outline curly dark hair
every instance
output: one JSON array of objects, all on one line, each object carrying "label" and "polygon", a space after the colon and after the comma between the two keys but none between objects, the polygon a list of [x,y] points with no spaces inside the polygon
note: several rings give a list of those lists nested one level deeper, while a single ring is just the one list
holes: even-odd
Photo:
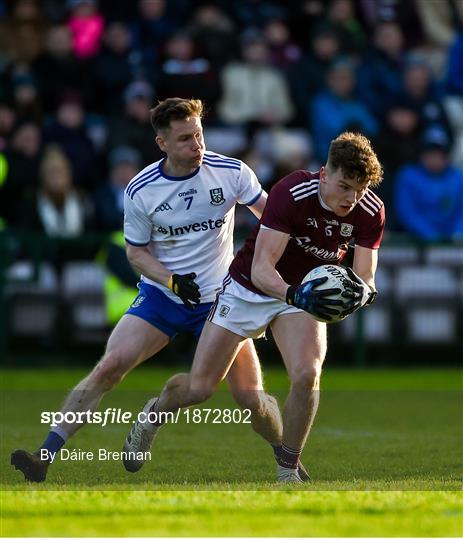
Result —
[{"label": "curly dark hair", "polygon": [[202,101],[197,99],[169,98],[159,102],[157,106],[150,110],[151,115],[150,117],[152,126],[156,134],[163,129],[169,129],[171,120],[183,120],[190,117],[195,116],[202,118],[204,113],[204,109]]},{"label": "curly dark hair", "polygon": [[369,140],[362,134],[350,132],[344,132],[331,142],[328,154],[327,165],[333,171],[341,170],[345,178],[357,181],[361,185],[365,184],[374,187],[378,186],[382,180],[383,174],[383,169],[373,149]]}]

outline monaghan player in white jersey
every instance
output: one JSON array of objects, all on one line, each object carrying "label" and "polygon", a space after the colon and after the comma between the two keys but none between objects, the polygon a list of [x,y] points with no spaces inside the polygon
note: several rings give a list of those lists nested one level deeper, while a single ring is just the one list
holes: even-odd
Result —
[{"label": "monaghan player in white jersey", "polygon": [[[167,157],[143,169],[128,185],[125,196],[125,217],[124,228],[129,262],[141,275],[138,295],[109,338],[104,355],[87,377],[78,384],[66,399],[61,413],[94,411],[105,393],[113,388],[135,367],[164,348],[177,333],[188,332],[198,337],[233,256],[233,232],[235,203],[245,204],[260,219],[267,197],[252,170],[241,161],[205,151],[201,120],[203,112],[202,101],[169,98],[157,105],[151,112],[151,120],[156,136],[155,141]],[[236,359],[228,373],[227,380],[234,398],[241,407],[250,409],[253,428],[273,446],[275,452],[279,451],[282,434],[281,416],[275,399],[264,393],[260,366],[252,340],[246,340],[236,348]],[[43,444],[33,453],[23,450],[13,451],[10,463],[23,472],[26,480],[40,482],[45,480],[49,465],[68,439],[81,427],[81,423],[63,422],[51,430]],[[143,464],[139,448],[149,449],[158,424],[136,421],[124,447],[124,465],[130,473],[139,470]],[[151,400],[143,407],[146,413],[151,412],[156,400]]]}]

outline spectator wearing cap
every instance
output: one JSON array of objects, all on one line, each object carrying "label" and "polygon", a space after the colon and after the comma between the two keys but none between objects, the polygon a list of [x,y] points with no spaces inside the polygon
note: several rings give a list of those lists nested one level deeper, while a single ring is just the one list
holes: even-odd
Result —
[{"label": "spectator wearing cap", "polygon": [[142,160],[139,152],[134,148],[127,146],[117,147],[110,151],[108,158],[109,166],[109,175],[108,182],[95,192],[94,198],[96,226],[98,230],[112,232],[110,231],[122,230],[123,225],[124,207],[124,190],[132,178],[139,172]]},{"label": "spectator wearing cap", "polygon": [[123,92],[130,82],[145,75],[145,70],[142,61],[142,56],[132,49],[132,39],[127,25],[123,22],[113,21],[106,28],[103,41],[103,50],[92,60],[92,73],[95,84],[96,101],[99,109],[104,111],[108,114],[113,114],[119,112],[123,106]]},{"label": "spectator wearing cap", "polygon": [[362,102],[356,98],[354,91],[356,80],[354,68],[351,62],[344,58],[339,58],[328,71],[325,89],[314,98],[311,105],[311,131],[314,140],[315,154],[317,161],[321,163],[328,152],[330,142],[342,132],[347,130],[360,132],[370,137],[374,136],[378,129],[378,123]]},{"label": "spectator wearing cap", "polygon": [[148,83],[144,81],[135,81],[128,85],[124,92],[124,112],[123,116],[113,115],[108,123],[108,136],[107,147],[111,149],[121,146],[129,146],[138,150],[141,154],[143,167],[160,159],[163,155],[154,141],[153,132],[150,121],[150,110],[153,105],[154,95],[153,87]]},{"label": "spectator wearing cap", "polygon": [[399,220],[405,231],[424,241],[443,241],[463,239],[463,172],[450,165],[449,155],[451,148],[450,140],[444,128],[437,125],[431,127],[426,130],[421,141],[420,155],[418,162],[405,166],[399,170],[395,185],[395,209]]},{"label": "spectator wearing cap", "polygon": [[71,12],[67,24],[72,33],[74,54],[79,58],[85,60],[95,56],[99,52],[104,29],[105,22],[103,16],[99,13],[96,0],[67,0],[67,6]]}]

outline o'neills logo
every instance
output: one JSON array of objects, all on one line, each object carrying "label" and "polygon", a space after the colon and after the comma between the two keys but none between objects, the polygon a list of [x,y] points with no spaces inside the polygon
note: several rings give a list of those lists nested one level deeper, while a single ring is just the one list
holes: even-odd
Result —
[{"label": "o'neills logo", "polygon": [[319,248],[315,246],[309,244],[310,238],[308,237],[291,237],[294,239],[298,246],[302,248],[306,253],[310,253],[320,259],[325,260],[337,260],[341,257],[342,251],[340,247],[335,251],[329,251],[323,248]]},{"label": "o'neills logo", "polygon": [[190,189],[190,190],[183,192],[178,193],[178,196],[181,197],[191,196],[192,195],[197,194],[197,190],[193,188]]}]

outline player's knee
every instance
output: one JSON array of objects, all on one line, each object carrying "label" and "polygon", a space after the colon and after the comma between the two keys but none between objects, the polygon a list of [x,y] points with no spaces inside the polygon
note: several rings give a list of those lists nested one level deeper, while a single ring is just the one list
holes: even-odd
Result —
[{"label": "player's knee", "polygon": [[297,368],[293,370],[290,374],[291,383],[294,387],[299,388],[305,390],[315,390],[319,388],[319,384],[321,375],[321,364],[316,363],[312,365],[304,365]]},{"label": "player's knee", "polygon": [[165,389],[170,392],[174,392],[181,391],[182,388],[188,388],[189,384],[189,373],[179,373],[169,378],[165,385]]},{"label": "player's knee", "polygon": [[213,395],[217,386],[210,381],[206,380],[202,380],[200,381],[194,381],[190,383],[189,392],[190,401],[194,403],[200,403],[205,401]]},{"label": "player's knee", "polygon": [[257,390],[240,390],[233,393],[234,398],[238,405],[243,409],[248,409],[257,414],[261,413],[263,406],[262,400],[260,395]]},{"label": "player's knee", "polygon": [[108,351],[96,366],[92,373],[92,382],[97,386],[104,391],[110,390],[119,384],[125,374],[124,364],[125,364],[121,354],[116,351]]}]

